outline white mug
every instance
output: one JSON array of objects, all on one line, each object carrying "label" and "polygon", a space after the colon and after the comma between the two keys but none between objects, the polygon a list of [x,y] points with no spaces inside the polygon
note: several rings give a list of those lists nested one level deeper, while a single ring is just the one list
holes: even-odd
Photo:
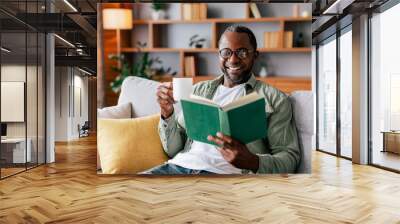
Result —
[{"label": "white mug", "polygon": [[192,92],[193,79],[191,78],[173,78],[173,97],[175,101],[178,101],[182,99],[189,98]]}]

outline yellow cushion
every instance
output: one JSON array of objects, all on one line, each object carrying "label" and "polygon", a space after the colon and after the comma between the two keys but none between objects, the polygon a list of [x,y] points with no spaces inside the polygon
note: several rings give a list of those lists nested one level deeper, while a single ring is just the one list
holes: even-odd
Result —
[{"label": "yellow cushion", "polygon": [[132,119],[98,119],[98,134],[97,139],[98,151],[101,163],[102,173],[107,174],[134,174],[161,164],[167,160],[168,158],[163,150],[157,129],[160,116],[159,114],[150,116]]}]

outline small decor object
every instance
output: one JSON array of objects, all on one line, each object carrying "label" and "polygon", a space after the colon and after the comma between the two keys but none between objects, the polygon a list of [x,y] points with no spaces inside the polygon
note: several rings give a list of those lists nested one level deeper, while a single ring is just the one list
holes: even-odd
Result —
[{"label": "small decor object", "polygon": [[159,3],[155,2],[153,3],[152,4],[152,8],[153,10],[152,15],[152,19],[155,20],[161,20],[166,18],[166,14],[165,10],[166,8],[166,4],[164,3]]},{"label": "small decor object", "polygon": [[304,40],[303,33],[299,33],[296,38],[295,43],[295,47],[304,47],[305,45]]},{"label": "small decor object", "polygon": [[262,56],[260,59],[260,63],[261,67],[259,74],[259,76],[264,78],[268,76],[267,65],[267,60],[266,58]]},{"label": "small decor object", "polygon": [[254,18],[261,18],[261,14],[256,4],[257,3],[250,3],[250,9],[252,13]]},{"label": "small decor object", "polygon": [[306,10],[301,13],[301,17],[309,17],[310,15],[310,13]]},{"label": "small decor object", "polygon": [[267,70],[265,66],[261,67],[261,69],[259,75],[260,77],[264,77],[263,78],[268,76],[268,74]]},{"label": "small decor object", "polygon": [[203,48],[204,45],[206,40],[205,38],[200,38],[198,34],[193,35],[190,39],[189,46],[190,47],[199,48]]}]

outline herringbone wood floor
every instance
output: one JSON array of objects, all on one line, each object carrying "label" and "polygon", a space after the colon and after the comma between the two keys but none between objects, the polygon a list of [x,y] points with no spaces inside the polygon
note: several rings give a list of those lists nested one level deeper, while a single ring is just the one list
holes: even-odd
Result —
[{"label": "herringbone wood floor", "polygon": [[96,153],[96,139],[92,137],[67,144],[58,144],[56,152],[57,163],[40,167],[7,179],[0,181],[0,223],[178,223],[386,223],[400,223],[400,175],[367,166],[352,165],[350,161],[340,159],[318,152],[313,153],[313,175],[271,176],[216,177],[162,177],[98,176],[95,171]]}]

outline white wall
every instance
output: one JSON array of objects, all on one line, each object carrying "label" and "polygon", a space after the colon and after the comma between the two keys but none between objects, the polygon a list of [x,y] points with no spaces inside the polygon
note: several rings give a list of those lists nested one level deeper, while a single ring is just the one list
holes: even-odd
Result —
[{"label": "white wall", "polygon": [[56,126],[55,141],[67,141],[79,138],[78,137],[78,124],[83,125],[88,119],[88,78],[82,75],[85,75],[75,68],[67,67],[56,67],[56,80],[55,103],[55,114]]},{"label": "white wall", "polygon": [[69,115],[68,112],[69,104],[68,102],[69,98],[68,94],[69,90],[68,91],[70,81],[68,80],[70,79],[67,67],[56,67],[55,70],[56,75],[55,78],[55,136],[55,141],[68,141],[68,119]]},{"label": "white wall", "polygon": [[[1,81],[11,81],[26,82],[25,78],[26,70],[29,74],[36,73],[36,67],[32,66],[28,66],[16,64],[7,64],[1,66]],[[25,122],[7,122],[7,137],[25,137]],[[36,100],[36,89],[27,88],[28,92],[27,93],[27,98],[28,96],[27,103],[32,102]],[[35,121],[36,124],[36,114],[31,113],[27,113],[27,119],[29,123],[28,128],[32,128],[36,131],[36,126],[30,122]],[[32,80],[28,76],[29,85],[36,85],[36,81]],[[1,110],[7,110],[7,108],[1,108]],[[28,138],[30,132],[32,131],[28,130]],[[30,105],[36,108],[36,104],[34,105]]]},{"label": "white wall", "polygon": [[[3,64],[1,67],[1,81],[22,82],[26,83],[26,108],[25,103],[21,109],[22,114],[26,112],[26,121],[20,122],[7,122],[7,137],[12,138],[24,138],[25,134],[29,140],[32,156],[32,161],[35,162],[37,157],[40,163],[44,163],[44,158],[45,143],[44,136],[45,132],[44,127],[45,123],[44,109],[44,75],[40,66],[38,67],[30,65],[26,66],[23,64],[14,63],[12,64]],[[3,112],[12,109],[10,108],[0,108]],[[7,96],[3,94],[2,98]],[[14,111],[7,111],[12,113]]]}]

